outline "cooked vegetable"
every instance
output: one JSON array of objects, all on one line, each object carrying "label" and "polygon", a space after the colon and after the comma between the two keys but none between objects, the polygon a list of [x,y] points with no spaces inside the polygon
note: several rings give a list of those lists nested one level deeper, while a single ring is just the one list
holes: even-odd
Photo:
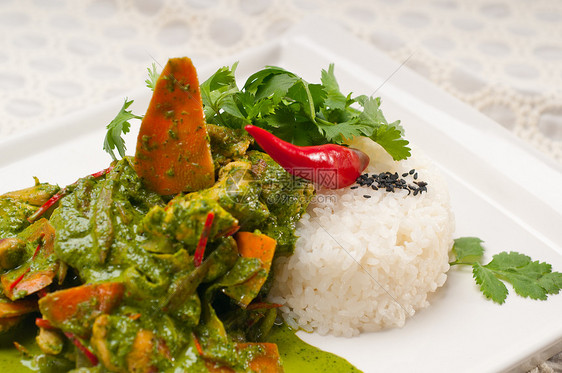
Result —
[{"label": "cooked vegetable", "polygon": [[503,304],[508,294],[508,290],[503,281],[510,283],[517,294],[524,297],[541,300],[546,300],[549,294],[558,294],[562,288],[562,272],[552,272],[552,266],[546,262],[533,261],[526,255],[515,252],[502,252],[495,254],[490,262],[484,265],[481,263],[484,252],[481,239],[474,237],[463,237],[455,240],[452,251],[456,259],[449,264],[454,265],[472,265],[473,276],[485,297],[499,304]]},{"label": "cooked vegetable", "polygon": [[83,285],[50,293],[39,300],[39,308],[44,318],[49,321],[51,325],[65,331],[81,336],[86,336],[90,333],[93,323],[97,316],[110,312],[120,304],[124,291],[124,284],[115,282],[103,282],[105,283]]},{"label": "cooked vegetable", "polygon": [[369,163],[369,157],[359,150],[333,144],[329,144],[313,146],[297,146],[282,140],[263,129],[248,124],[245,128],[262,148],[267,153],[289,173],[332,189],[344,188],[354,183]]},{"label": "cooked vegetable", "polygon": [[161,195],[172,195],[182,192],[198,190],[212,186],[214,182],[214,169],[205,121],[196,71],[190,59],[186,58],[175,58],[169,60],[157,81],[150,104],[142,122],[137,141],[135,169],[147,187]]},{"label": "cooked vegetable", "polygon": [[247,307],[250,303],[258,294],[267,278],[275,252],[276,242],[275,240],[261,233],[243,232],[238,232],[235,237],[237,244],[239,253],[242,257],[249,258],[255,258],[260,261],[261,269],[250,278],[243,283],[223,289],[224,293],[232,298],[236,301],[243,307]]},{"label": "cooked vegetable", "polygon": [[43,289],[50,285],[58,273],[60,262],[54,254],[54,250],[55,230],[47,219],[42,218],[21,232],[17,237],[22,242],[26,242],[24,252],[17,255],[21,258],[18,261],[20,265],[3,273],[0,277],[1,284],[5,295],[12,300],[20,299]]},{"label": "cooked vegetable", "polygon": [[[232,68],[223,67],[200,85],[207,122],[235,129],[242,129],[245,125],[250,124],[263,128],[284,140],[299,146],[318,145],[329,143],[342,144],[356,136],[369,137],[379,144],[396,160],[405,159],[410,156],[408,141],[402,138],[403,130],[398,121],[391,123],[387,122],[380,108],[380,99],[366,96],[354,96],[342,94],[334,74],[334,66],[330,65],[327,71],[323,70],[321,76],[321,84],[310,84],[295,74],[281,68],[270,66],[253,74],[249,77],[241,90],[237,86],[234,74],[236,63]],[[354,107],[360,106],[361,110]]]},{"label": "cooked vegetable", "polygon": [[0,296],[0,319],[7,319],[28,314],[34,312],[38,309],[37,305],[37,301],[33,299],[24,299],[15,301],[11,301]]}]

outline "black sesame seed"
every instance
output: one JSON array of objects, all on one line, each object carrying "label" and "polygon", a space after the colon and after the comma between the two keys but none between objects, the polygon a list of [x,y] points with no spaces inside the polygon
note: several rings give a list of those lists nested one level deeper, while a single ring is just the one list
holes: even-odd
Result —
[{"label": "black sesame seed", "polygon": [[360,187],[356,185],[357,186],[353,186],[349,189],[356,189]]},{"label": "black sesame seed", "polygon": [[369,195],[363,195],[363,197],[369,199],[367,198],[371,198],[371,196]]},{"label": "black sesame seed", "polygon": [[410,175],[413,175],[415,173],[415,169],[411,169],[409,172]]},{"label": "black sesame seed", "polygon": [[414,179],[416,180],[418,177],[418,173],[416,172],[413,176]]},{"label": "black sesame seed", "polygon": [[378,190],[378,187],[376,185],[372,185],[371,188],[374,190]]}]

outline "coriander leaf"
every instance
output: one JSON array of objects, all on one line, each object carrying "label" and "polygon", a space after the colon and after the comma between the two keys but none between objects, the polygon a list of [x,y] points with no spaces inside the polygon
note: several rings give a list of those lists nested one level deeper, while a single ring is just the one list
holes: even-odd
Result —
[{"label": "coriander leaf", "polygon": [[473,276],[477,284],[480,285],[480,289],[486,298],[490,299],[499,304],[503,304],[504,303],[508,293],[506,286],[496,277],[494,272],[489,269],[484,267],[478,263],[474,263],[472,267],[473,269]]},{"label": "coriander leaf", "polygon": [[454,265],[471,265],[473,269],[473,276],[483,294],[488,298],[499,304],[504,303],[508,292],[504,282],[510,283],[517,295],[538,300],[546,300],[549,294],[558,294],[562,288],[562,273],[552,271],[552,266],[546,262],[532,261],[529,256],[515,252],[501,252],[493,256],[491,261],[487,264],[481,264],[484,251],[481,239],[473,237],[456,238],[452,250],[456,260],[449,264]]},{"label": "coriander leaf", "polygon": [[282,98],[286,96],[289,89],[296,84],[299,79],[291,74],[278,74],[273,76],[261,85],[256,92],[255,97],[256,101],[267,99],[271,99],[274,104],[278,104]]},{"label": "coriander leaf", "polygon": [[321,81],[326,93],[326,106],[331,109],[337,109],[344,110],[348,103],[347,97],[341,93],[334,72],[334,64],[330,64],[328,71],[322,69],[321,76]]},{"label": "coriander leaf", "polygon": [[558,294],[562,288],[562,273],[556,272],[551,272],[545,274],[539,278],[538,282],[543,289],[545,289],[548,294]]},{"label": "coriander leaf", "polygon": [[328,141],[340,144],[344,142],[346,138],[347,139],[351,139],[356,136],[362,136],[364,133],[369,131],[369,126],[353,121],[338,123],[331,123],[321,120],[317,120],[319,128],[321,129],[325,136]]},{"label": "coriander leaf", "polygon": [[501,253],[494,255],[492,261],[486,265],[488,268],[496,270],[507,270],[516,269],[524,266],[530,263],[531,259],[526,255],[514,252],[501,252]]},{"label": "coriander leaf", "polygon": [[472,264],[480,261],[484,253],[484,247],[480,244],[484,241],[476,237],[462,237],[454,240],[454,244],[452,248],[452,251],[455,256],[455,261],[451,263],[451,265],[458,264]]},{"label": "coriander leaf", "polygon": [[[503,278],[513,286],[513,288],[517,294],[524,297],[528,297],[532,299],[547,300],[547,291],[541,287],[537,279],[532,278],[525,275],[525,274],[513,272],[503,272],[501,274]],[[496,271],[496,275],[498,274]]]},{"label": "coriander leaf", "polygon": [[341,93],[334,72],[334,66],[332,63],[327,70],[321,72],[321,84],[311,84],[291,72],[279,67],[269,66],[249,76],[241,90],[235,85],[234,68],[222,67],[201,85],[201,93],[207,122],[233,128],[240,128],[249,123],[266,129],[281,138],[298,145],[319,145],[329,143],[340,144],[357,136],[369,137],[383,146],[396,160],[405,159],[411,154],[406,142],[403,138],[403,129],[398,122],[388,123],[380,109],[380,99],[364,96],[352,97],[351,93],[345,95]]},{"label": "coriander leaf", "polygon": [[267,66],[267,67],[253,74],[249,77],[244,85],[243,90],[252,94],[256,96],[258,95],[258,91],[263,85],[267,83],[268,79],[278,74],[283,74],[292,76],[296,77],[296,75],[282,68],[273,66]]},{"label": "coriander leaf", "polygon": [[[556,279],[556,275],[551,275],[551,265],[547,263],[535,261],[531,261],[531,258],[523,254],[512,252],[503,252],[494,255],[492,261],[484,266],[494,272],[497,277],[511,283],[516,293],[524,297],[543,300],[547,299],[547,294],[559,291],[560,287],[556,287],[556,283],[548,280]],[[549,275],[546,281],[540,281],[544,275]],[[543,283],[548,287],[546,288],[541,285]]]},{"label": "coriander leaf", "polygon": [[103,149],[110,154],[113,160],[118,160],[113,151],[116,147],[121,157],[125,157],[125,153],[126,147],[123,138],[120,136],[129,132],[130,128],[129,120],[134,119],[142,119],[142,116],[137,116],[126,110],[134,102],[133,100],[129,101],[125,97],[125,102],[116,117],[106,126],[107,132],[104,140]]},{"label": "coriander leaf", "polygon": [[376,128],[370,138],[382,146],[392,157],[396,161],[406,159],[411,155],[409,146],[407,146],[409,142],[406,140],[402,139],[400,130],[395,127],[387,125],[385,126],[380,126]]},{"label": "coriander leaf", "polygon": [[148,73],[148,77],[145,81],[147,87],[154,91],[159,75],[156,70],[156,64],[152,62],[152,66],[151,68],[147,68]]}]

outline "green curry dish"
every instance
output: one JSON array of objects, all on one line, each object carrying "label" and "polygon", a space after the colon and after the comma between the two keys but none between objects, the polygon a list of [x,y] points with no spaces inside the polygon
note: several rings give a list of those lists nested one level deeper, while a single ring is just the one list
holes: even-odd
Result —
[{"label": "green curry dish", "polygon": [[83,281],[90,282],[113,279],[119,277],[124,269],[136,265],[142,272],[158,277],[159,267],[155,258],[145,255],[139,245],[146,239],[138,233],[139,223],[152,206],[164,203],[159,196],[144,189],[132,166],[130,158],[124,158],[104,177],[96,179],[90,176],[82,179],[72,186],[70,193],[61,200],[60,205],[53,213],[51,221],[56,230],[55,251],[58,257],[76,270]]}]

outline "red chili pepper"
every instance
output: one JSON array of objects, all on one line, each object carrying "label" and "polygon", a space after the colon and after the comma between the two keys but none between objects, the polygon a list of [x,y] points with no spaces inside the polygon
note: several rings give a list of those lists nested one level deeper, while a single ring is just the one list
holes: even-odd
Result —
[{"label": "red chili pepper", "polygon": [[263,129],[252,125],[246,125],[245,130],[252,135],[261,148],[289,173],[332,189],[344,188],[354,183],[368,165],[370,160],[366,154],[359,150],[334,144],[329,144],[313,146],[298,146],[285,141]]},{"label": "red chili pepper", "polygon": [[196,268],[201,265],[204,255],[205,249],[208,239],[210,232],[211,226],[215,216],[212,211],[208,213],[197,247],[194,254],[194,263]]}]

